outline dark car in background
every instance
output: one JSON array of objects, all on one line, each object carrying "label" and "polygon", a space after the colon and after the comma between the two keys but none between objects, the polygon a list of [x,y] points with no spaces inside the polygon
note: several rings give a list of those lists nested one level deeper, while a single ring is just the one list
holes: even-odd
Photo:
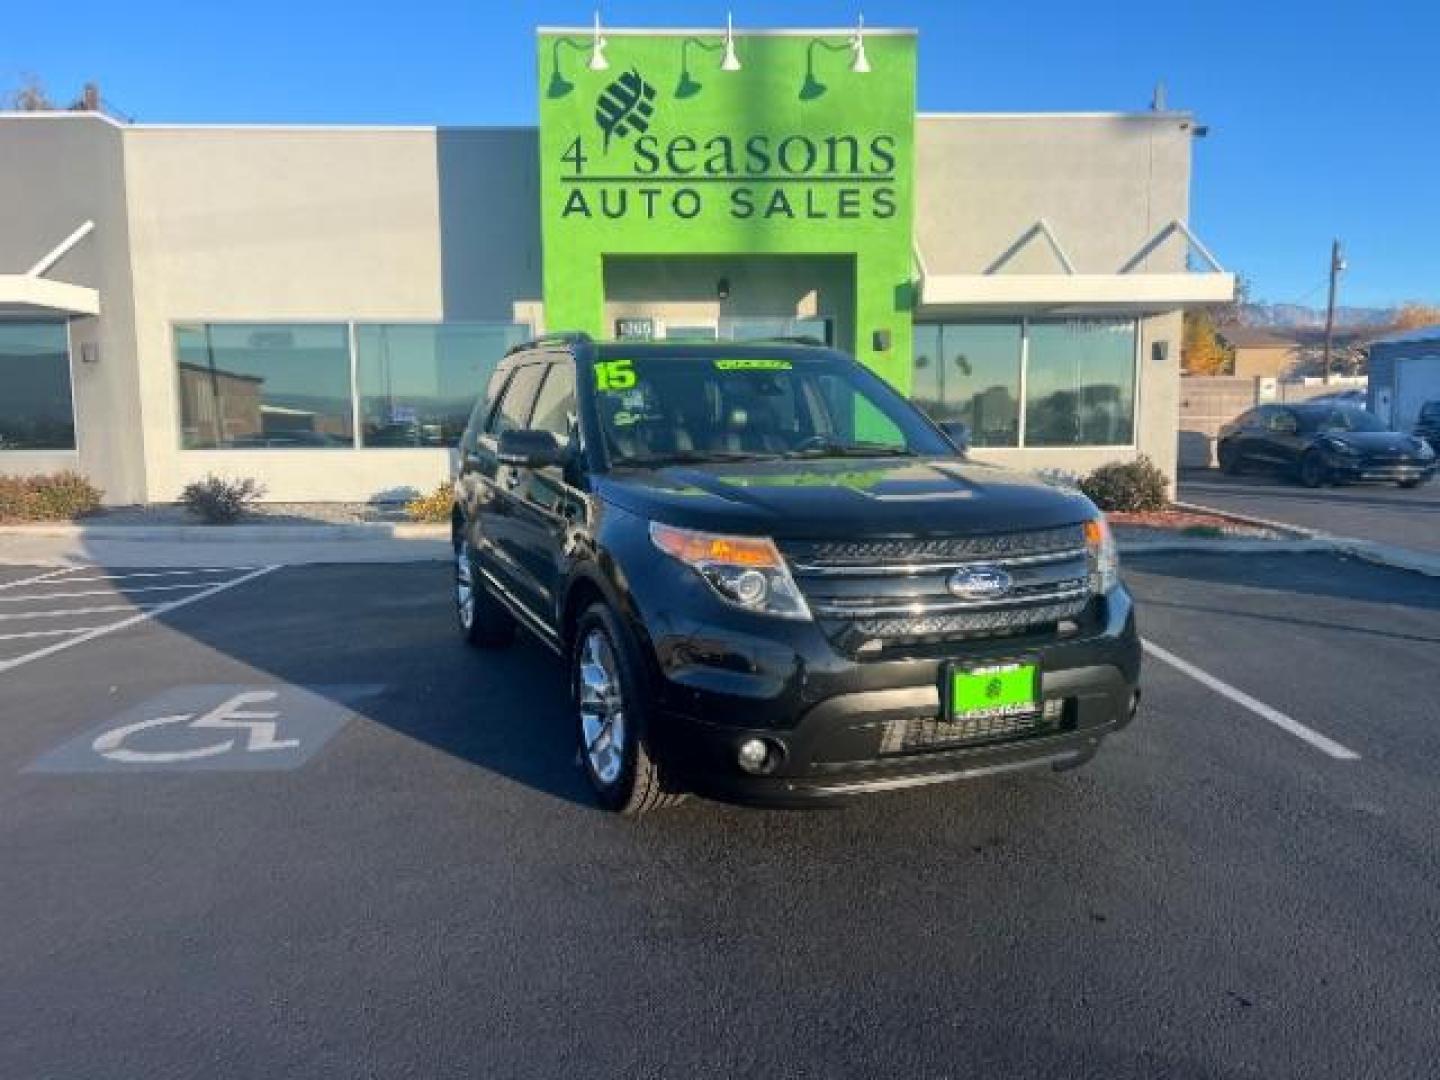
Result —
[{"label": "dark car in background", "polygon": [[1132,601],[1119,576],[1116,548],[1102,515],[1083,494],[965,459],[945,433],[878,377],[839,351],[793,344],[714,345],[603,343],[569,334],[517,347],[500,363],[461,440],[453,530],[458,626],[472,645],[503,646],[522,625],[559,656],[569,672],[578,760],[605,808],[637,815],[689,788],[754,802],[793,803],[1033,768],[1072,768],[1136,713],[1141,656]]},{"label": "dark car in background", "polygon": [[1221,428],[1216,451],[1221,469],[1231,475],[1250,469],[1266,470],[1293,477],[1309,488],[1342,481],[1393,482],[1410,489],[1433,477],[1437,467],[1436,451],[1421,438],[1390,430],[1377,416],[1361,408],[1324,401],[1289,404],[1268,404],[1255,407]]},{"label": "dark car in background", "polygon": [[1418,437],[1424,439],[1436,453],[1440,455],[1440,400],[1426,401],[1422,406],[1418,415],[1414,433]]}]

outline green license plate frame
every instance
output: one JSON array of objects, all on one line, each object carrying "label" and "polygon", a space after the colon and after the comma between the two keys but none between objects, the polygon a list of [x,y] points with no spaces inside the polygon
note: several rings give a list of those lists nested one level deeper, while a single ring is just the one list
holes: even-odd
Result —
[{"label": "green license plate frame", "polygon": [[1022,657],[1005,660],[991,660],[980,662],[950,662],[944,669],[943,697],[945,718],[952,722],[1033,715],[1041,711],[1041,665],[1035,657]]}]

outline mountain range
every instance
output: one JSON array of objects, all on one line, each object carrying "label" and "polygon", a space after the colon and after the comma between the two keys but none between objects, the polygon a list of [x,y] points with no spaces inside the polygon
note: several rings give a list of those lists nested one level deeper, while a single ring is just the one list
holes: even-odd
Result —
[{"label": "mountain range", "polygon": [[[1292,304],[1247,303],[1240,306],[1241,320],[1245,325],[1294,329],[1322,328],[1325,321],[1325,309]],[[1336,325],[1340,327],[1361,328],[1387,326],[1395,322],[1396,308],[1343,306],[1336,307]]]}]

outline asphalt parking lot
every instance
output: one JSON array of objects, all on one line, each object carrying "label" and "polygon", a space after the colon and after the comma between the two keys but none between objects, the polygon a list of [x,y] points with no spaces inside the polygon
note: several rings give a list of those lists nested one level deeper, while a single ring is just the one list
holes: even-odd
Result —
[{"label": "asphalt parking lot", "polygon": [[1440,478],[1408,491],[1391,484],[1349,484],[1309,490],[1286,478],[1256,474],[1226,476],[1216,470],[1198,470],[1180,474],[1178,498],[1218,509],[1272,520],[1334,534],[1440,554]]},{"label": "asphalt parking lot", "polygon": [[[1133,558],[1126,567],[1151,647],[1142,717],[1085,769],[868,797],[825,812],[754,811],[697,800],[632,825],[592,809],[571,746],[562,674],[549,653],[526,639],[504,654],[475,654],[452,633],[445,565],[316,566],[220,572],[205,587],[145,593],[143,582],[200,585],[205,577],[117,577],[154,571],[0,569],[1,615],[0,635],[89,627],[74,634],[0,640],[0,1077],[665,1076],[1415,1077],[1434,1074],[1440,1046],[1440,794],[1439,581],[1325,556],[1174,556]],[[115,609],[78,615],[34,615],[74,607]]]}]

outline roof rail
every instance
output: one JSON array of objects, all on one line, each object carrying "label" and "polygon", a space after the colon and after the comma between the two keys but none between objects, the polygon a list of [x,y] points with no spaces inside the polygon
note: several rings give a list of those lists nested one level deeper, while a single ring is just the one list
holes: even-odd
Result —
[{"label": "roof rail", "polygon": [[537,338],[517,344],[506,350],[506,356],[519,352],[537,348],[560,345],[589,344],[593,340],[590,335],[582,331],[568,331],[543,335]]}]

